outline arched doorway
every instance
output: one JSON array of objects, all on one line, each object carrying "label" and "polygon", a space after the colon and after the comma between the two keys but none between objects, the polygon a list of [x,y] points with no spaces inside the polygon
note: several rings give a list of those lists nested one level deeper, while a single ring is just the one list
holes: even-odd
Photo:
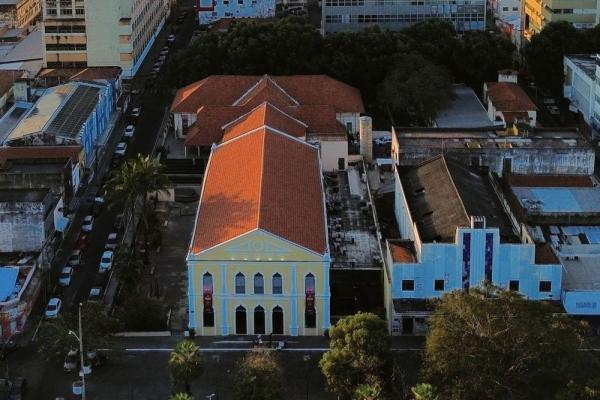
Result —
[{"label": "arched doorway", "polygon": [[280,335],[284,333],[284,317],[283,310],[281,307],[277,306],[272,310],[272,317],[273,331],[272,329],[273,334],[276,334]]},{"label": "arched doorway", "polygon": [[247,334],[247,325],[246,310],[243,306],[238,306],[235,313],[236,315],[236,334]]},{"label": "arched doorway", "polygon": [[259,306],[257,306],[254,310],[254,333],[257,334],[265,334],[265,312],[263,307]]}]

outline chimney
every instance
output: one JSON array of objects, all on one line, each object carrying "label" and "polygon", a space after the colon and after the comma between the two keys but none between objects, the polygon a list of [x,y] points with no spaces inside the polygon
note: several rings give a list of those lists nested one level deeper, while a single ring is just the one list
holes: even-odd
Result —
[{"label": "chimney", "polygon": [[509,69],[506,69],[498,71],[498,82],[500,83],[502,82],[518,84],[518,72],[514,70]]},{"label": "chimney", "polygon": [[486,218],[483,216],[471,216],[471,228],[476,229],[485,229],[486,227]]},{"label": "chimney", "polygon": [[371,117],[364,116],[359,118],[359,129],[360,149],[360,153],[363,157],[363,160],[367,163],[371,163],[373,158],[373,150],[372,125],[372,121]]},{"label": "chimney", "polygon": [[14,100],[16,101],[29,102],[30,97],[30,88],[27,79],[22,79],[20,78],[15,81],[13,85],[13,92]]}]

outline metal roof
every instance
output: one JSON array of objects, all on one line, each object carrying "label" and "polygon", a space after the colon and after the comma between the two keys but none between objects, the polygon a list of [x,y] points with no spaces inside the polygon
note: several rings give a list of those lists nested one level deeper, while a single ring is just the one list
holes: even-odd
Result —
[{"label": "metal roof", "polygon": [[45,133],[52,135],[72,138],[76,138],[85,122],[98,103],[100,88],[92,86],[83,85],[79,85],[68,99],[57,115],[52,120]]}]

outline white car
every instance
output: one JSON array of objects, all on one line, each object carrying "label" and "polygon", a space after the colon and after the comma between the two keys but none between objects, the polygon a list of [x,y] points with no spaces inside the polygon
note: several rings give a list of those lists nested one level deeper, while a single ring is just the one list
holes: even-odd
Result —
[{"label": "white car", "polygon": [[117,233],[113,232],[108,235],[107,241],[105,245],[105,249],[109,250],[113,250],[118,246]]},{"label": "white car", "polygon": [[89,215],[85,217],[83,221],[81,230],[84,232],[91,232],[93,228],[93,223],[94,217],[91,215]]},{"label": "white car", "polygon": [[80,266],[82,263],[82,251],[79,249],[73,251],[69,257],[68,261],[68,265],[73,267]]},{"label": "white car", "polygon": [[88,299],[89,302],[97,302],[101,300],[102,298],[102,292],[103,288],[101,287],[95,286],[93,287],[92,287],[89,294]]},{"label": "white car", "polygon": [[45,310],[45,317],[48,318],[55,318],[58,316],[62,303],[60,299],[58,298],[51,298],[49,301],[47,306]]},{"label": "white car", "polygon": [[61,271],[61,273],[59,276],[59,286],[64,287],[69,286],[70,284],[73,271],[73,268],[69,266],[65,266]]},{"label": "white car", "polygon": [[166,58],[166,54],[162,54],[158,57],[157,61],[158,60],[157,62],[162,64],[163,63],[165,62]]},{"label": "white car", "polygon": [[141,107],[136,107],[132,109],[131,115],[132,117],[136,117],[136,118],[140,116],[141,112]]},{"label": "white car", "polygon": [[160,71],[160,67],[154,67],[152,70],[153,73],[156,74]]},{"label": "white car", "polygon": [[133,95],[137,95],[141,92],[140,91],[139,89],[135,89],[131,91],[131,94]]},{"label": "white car", "polygon": [[112,268],[113,258],[113,252],[111,251],[105,251],[102,255],[100,262],[99,267],[100,272],[104,272],[108,271]]},{"label": "white car", "polygon": [[132,138],[134,135],[135,131],[135,127],[132,125],[128,125],[124,130],[124,137],[127,138]]},{"label": "white car", "polygon": [[115,153],[116,155],[123,156],[125,155],[127,147],[127,145],[125,142],[121,142],[116,146]]},{"label": "white car", "polygon": [[167,39],[167,40],[169,43],[173,43],[175,41],[176,37],[174,34],[171,34]]}]

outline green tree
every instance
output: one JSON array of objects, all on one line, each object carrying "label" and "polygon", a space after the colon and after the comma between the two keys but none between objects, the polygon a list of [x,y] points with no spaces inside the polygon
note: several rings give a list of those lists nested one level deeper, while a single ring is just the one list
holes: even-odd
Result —
[{"label": "green tree", "polygon": [[414,400],[437,400],[438,398],[432,385],[425,383],[421,383],[412,387],[411,390]]},{"label": "green tree", "polygon": [[178,393],[169,397],[169,400],[194,400],[194,397],[186,393]]},{"label": "green tree", "polygon": [[351,399],[360,385],[366,384],[383,386],[388,366],[390,351],[390,343],[386,323],[374,314],[370,313],[359,313],[355,315],[343,318],[330,330],[330,350],[326,352],[320,362],[320,368],[327,381],[328,390],[334,393],[342,400]]},{"label": "green tree", "polygon": [[192,340],[183,340],[177,344],[174,350],[170,355],[169,362],[169,368],[171,375],[176,383],[184,383],[186,393],[191,393],[190,386],[192,381],[200,377],[203,371],[203,363],[199,352],[199,348]]},{"label": "green tree", "polygon": [[587,383],[583,385],[575,382],[571,381],[567,384],[566,388],[560,391],[556,396],[556,400],[600,400],[600,378],[596,377],[597,378],[589,379]]},{"label": "green tree", "polygon": [[[43,321],[38,331],[37,340],[39,344],[38,349],[40,354],[47,359],[59,359],[65,356],[70,349],[74,348],[78,348],[78,343],[74,336],[68,334],[69,330],[79,334],[78,327],[78,311],[63,314],[54,319]],[[93,350],[106,346],[109,338],[110,334],[116,332],[121,326],[120,322],[107,316],[101,304],[93,303],[85,303],[82,309],[82,326],[85,350]]]},{"label": "green tree", "polygon": [[408,42],[411,49],[435,64],[446,66],[449,70],[453,70],[453,63],[456,54],[459,49],[459,41],[452,23],[439,19],[430,19],[415,24],[403,30],[402,33],[408,37]]},{"label": "green tree", "polygon": [[379,91],[379,99],[381,108],[388,110],[395,124],[413,122],[415,118],[421,123],[428,124],[438,111],[446,105],[453,97],[452,86],[452,80],[448,72],[444,67],[433,64],[420,55],[416,54],[405,54],[397,56],[393,62],[395,67],[388,75],[380,86]]},{"label": "green tree", "polygon": [[378,400],[382,399],[382,389],[379,384],[375,383],[376,384],[362,384],[357,387],[354,394],[353,400]]},{"label": "green tree", "polygon": [[234,391],[234,400],[280,400],[284,398],[283,381],[281,368],[271,352],[263,350],[255,350],[246,355],[237,370]]},{"label": "green tree", "polygon": [[502,69],[511,68],[514,66],[514,54],[516,50],[515,46],[510,40],[503,36],[495,34],[491,34],[487,31],[473,31],[464,34],[461,39],[455,54],[454,68],[456,80],[467,84],[474,88],[479,92],[482,88],[485,81],[497,81],[497,72]]},{"label": "green tree", "polygon": [[551,22],[544,27],[540,33],[533,35],[530,42],[525,45],[523,52],[530,71],[534,78],[537,85],[542,89],[549,91],[551,95],[560,98],[562,97],[564,78],[563,65],[563,57],[567,54],[579,53],[582,44],[580,32],[568,22],[564,21]]},{"label": "green tree", "polygon": [[514,399],[548,398],[554,395],[558,389],[566,385],[580,356],[578,349],[582,341],[583,327],[580,323],[558,312],[554,306],[544,302],[523,299],[519,294],[490,287],[473,289],[467,293],[457,291],[444,295],[429,320],[430,331],[427,337],[424,362],[424,372],[429,381],[435,384],[442,398],[461,400]]}]

